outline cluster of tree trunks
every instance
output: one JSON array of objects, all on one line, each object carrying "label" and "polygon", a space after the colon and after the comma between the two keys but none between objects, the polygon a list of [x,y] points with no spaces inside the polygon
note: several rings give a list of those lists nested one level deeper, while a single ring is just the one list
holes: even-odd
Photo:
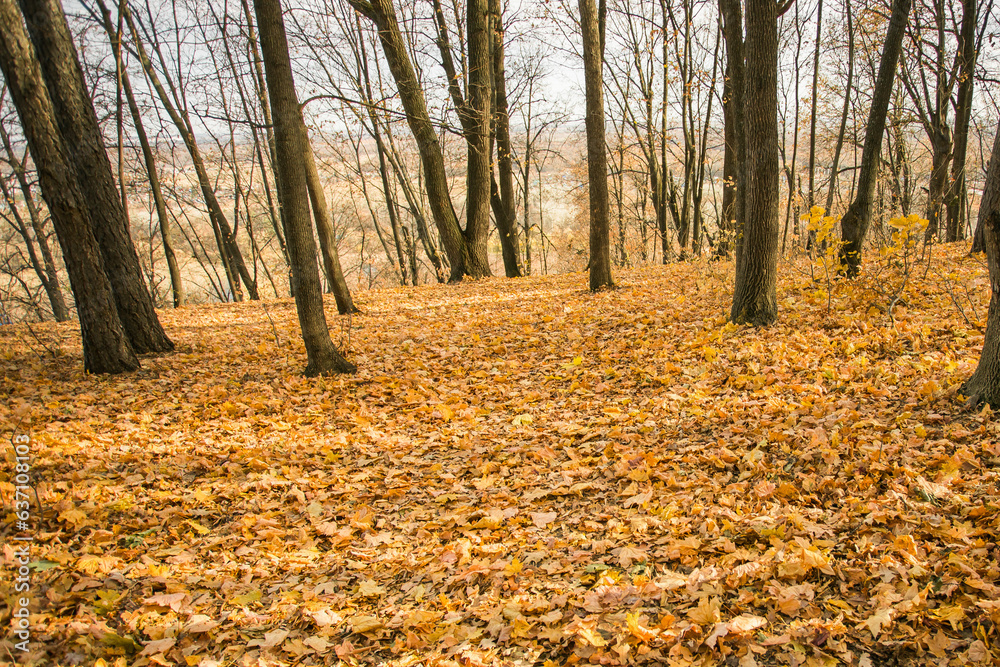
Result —
[{"label": "cluster of tree trunks", "polygon": [[0,2],[0,21],[6,26],[0,37],[0,64],[19,115],[62,250],[76,300],[83,342],[85,370],[97,373],[114,373],[138,369],[137,353],[163,353],[174,347],[161,327],[142,276],[111,167],[62,8],[56,0],[24,0],[19,11],[13,0]]},{"label": "cluster of tree trunks", "polygon": [[[503,20],[499,0],[471,0],[466,3],[465,30],[467,48],[461,72],[456,68],[445,12],[439,0],[434,1],[437,42],[448,84],[448,91],[458,116],[467,146],[466,179],[466,222],[464,228],[459,224],[451,196],[441,146],[428,112],[424,92],[416,73],[391,0],[350,0],[350,4],[376,26],[386,60],[397,87],[410,129],[418,146],[430,208],[450,265],[449,281],[458,281],[467,276],[476,278],[491,275],[487,250],[491,209],[498,229],[506,276],[513,277],[523,275],[513,185],[513,165],[506,91],[503,37]],[[494,151],[499,172],[499,181],[492,167]]]}]

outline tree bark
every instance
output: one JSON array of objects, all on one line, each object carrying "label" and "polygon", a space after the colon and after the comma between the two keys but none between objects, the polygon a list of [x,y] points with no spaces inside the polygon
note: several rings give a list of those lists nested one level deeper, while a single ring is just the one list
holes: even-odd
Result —
[{"label": "tree bark", "polygon": [[779,165],[777,121],[777,4],[772,0],[747,0],[746,78],[743,99],[745,110],[745,153],[742,182],[746,182],[745,203],[746,214],[741,229],[741,241],[737,255],[734,294],[730,318],[734,323],[761,326],[772,323],[777,316],[776,282],[779,232],[778,211]]},{"label": "tree bark", "polygon": [[465,233],[471,274],[478,277],[491,275],[489,264],[487,243],[489,232],[491,178],[490,120],[492,109],[492,78],[493,64],[491,54],[492,34],[488,0],[466,0],[469,69],[468,78],[468,115],[470,119],[470,131],[466,133],[467,147],[467,196],[466,207],[467,219]]},{"label": "tree bark", "polygon": [[81,178],[79,191],[88,193],[84,201],[112,288],[120,320],[136,353],[163,353],[175,348],[157,318],[152,300],[143,277],[94,108],[89,96],[64,13],[58,0],[21,0],[20,4],[55,112],[55,119],[76,174]]},{"label": "tree bark", "polygon": [[808,180],[808,204],[807,208],[811,209],[815,204],[815,170],[817,115],[819,67],[822,28],[822,18],[823,0],[818,0],[817,11],[817,23],[814,50],[813,72],[810,105],[810,126]]},{"label": "tree bark", "polygon": [[55,110],[44,83],[41,67],[36,57],[14,0],[0,0],[0,65],[18,113],[60,243],[76,301],[81,330],[85,371],[96,373],[119,373],[138,369],[139,363],[119,317],[111,284],[107,275],[78,179],[54,120]]},{"label": "tree bark", "polygon": [[498,187],[491,186],[491,201],[500,240],[506,276],[512,278],[524,275],[520,259],[520,244],[514,196],[513,165],[509,113],[506,85],[505,56],[505,30],[499,0],[488,0],[493,23],[492,46],[493,122],[498,173]]},{"label": "tree bark", "polygon": [[295,91],[284,24],[279,0],[254,0],[267,85],[273,115],[279,187],[284,190],[283,198],[286,242],[289,250],[297,311],[308,358],[305,374],[311,376],[335,372],[356,372],[356,367],[344,359],[332,343],[327,324],[316,256],[316,248],[309,217],[307,174],[306,162],[308,155],[306,130]]},{"label": "tree bark", "polygon": [[589,286],[592,291],[614,286],[611,272],[609,202],[603,93],[603,59],[604,47],[603,32],[604,4],[602,0],[600,11],[595,6],[594,0],[579,0],[586,87],[586,126],[589,186],[590,234]]},{"label": "tree bark", "polygon": [[871,222],[873,201],[876,187],[880,153],[886,118],[907,19],[910,7],[910,0],[893,0],[892,12],[882,54],[867,124],[856,195],[841,221],[843,244],[840,251],[840,260],[844,273],[851,278],[859,273],[863,243]]},{"label": "tree bark", "polygon": [[[308,191],[320,244],[326,276],[331,285],[340,314],[355,313],[360,312],[355,306],[341,267],[332,220],[321,180],[316,165],[315,157],[307,133],[303,139],[304,156]],[[306,132],[304,122],[302,131]]]},{"label": "tree bark", "polygon": [[1000,130],[998,130],[993,146],[979,209],[977,227],[981,231],[989,269],[991,293],[983,350],[976,371],[961,387],[960,393],[968,397],[971,405],[986,403],[995,408],[1000,407]]},{"label": "tree bark", "polygon": [[[247,0],[240,0],[247,23],[247,40],[254,69],[255,91],[259,102],[265,125],[265,136],[273,173],[276,160],[276,154],[272,120],[266,85],[262,59],[259,52],[257,38],[255,32],[252,14]],[[274,203],[270,196],[271,189],[268,181],[263,158],[257,140],[257,129],[252,127],[255,141],[258,146],[258,154],[265,190],[268,196],[268,200],[272,225],[279,242],[286,263],[290,262],[282,229],[283,225],[281,221],[283,214],[279,188],[275,182],[275,190],[277,201],[277,211],[274,210]]]},{"label": "tree bark", "polygon": [[[844,97],[844,101],[831,170],[829,180],[825,209],[828,215],[831,214],[838,176],[839,163],[846,132],[846,125],[850,109],[850,100],[853,82],[854,58],[855,54],[854,43],[853,18],[851,0],[845,0],[845,10],[847,18],[848,44],[848,69]],[[809,239],[810,249],[815,234],[811,232]]]}]

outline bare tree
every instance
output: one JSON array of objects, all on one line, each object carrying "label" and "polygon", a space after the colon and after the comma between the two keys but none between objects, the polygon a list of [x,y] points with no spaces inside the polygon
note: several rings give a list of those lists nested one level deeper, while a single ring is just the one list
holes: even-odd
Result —
[{"label": "bare tree", "polygon": [[118,373],[138,369],[139,363],[119,317],[110,280],[106,274],[102,256],[89,217],[89,210],[63,139],[55,123],[55,108],[49,96],[40,65],[30,42],[14,0],[0,0],[0,22],[5,28],[0,31],[0,64],[21,122],[60,243],[76,301],[81,330],[85,370],[94,373]]},{"label": "bare tree", "polygon": [[[127,69],[123,65],[120,69],[120,82],[140,146],[159,225],[160,234],[171,280],[173,304],[176,309],[184,304],[183,283],[171,235],[171,222],[168,215],[153,151],[148,139]],[[117,62],[124,62],[121,44],[121,33],[115,26],[107,7],[100,1],[99,6],[102,14],[101,21],[113,50]]]},{"label": "bare tree", "polygon": [[[43,218],[35,199],[35,195],[28,179],[27,166],[27,150],[19,157],[16,153],[4,123],[0,121],[0,135],[6,155],[6,162],[10,166],[20,191],[28,217],[28,225],[23,219],[6,179],[0,178],[0,184],[4,198],[10,209],[13,220],[12,224],[24,242],[33,269],[48,297],[54,319],[59,322],[69,321],[70,315],[59,281],[58,272],[53,254],[50,248]],[[0,100],[7,94],[5,90],[0,95]],[[30,225],[31,233],[27,230]]]},{"label": "bare tree", "polygon": [[279,0],[254,0],[271,109],[273,114],[279,188],[283,189],[285,232],[290,257],[297,310],[308,357],[305,373],[310,376],[335,372],[355,372],[357,367],[345,360],[332,343],[327,325],[320,285],[315,243],[309,218],[309,202],[307,162],[311,154],[306,145],[308,138],[295,91],[283,19]]},{"label": "bare tree", "polygon": [[[353,7],[377,26],[385,57],[397,85],[408,123],[419,148],[430,207],[451,267],[450,281],[460,281],[464,276],[479,277],[489,275],[484,234],[488,234],[488,224],[482,224],[477,216],[475,226],[463,230],[460,226],[451,200],[441,145],[427,109],[426,100],[415,71],[393,7],[390,0],[348,0]],[[482,103],[489,99],[488,91],[482,89],[481,84],[477,88],[477,95],[484,94],[485,98],[474,103],[473,108],[479,110]],[[487,158],[486,154],[472,156],[472,148],[469,155],[476,160]],[[481,206],[475,205],[469,209],[480,210]],[[486,205],[490,204],[487,191]],[[491,68],[488,59],[485,66]]]},{"label": "bare tree", "polygon": [[872,205],[875,192],[881,147],[887,113],[911,0],[893,0],[892,11],[884,44],[868,117],[864,145],[858,179],[857,194],[841,220],[843,243],[840,253],[840,260],[847,276],[856,276],[860,267],[862,246],[872,219]]},{"label": "bare tree", "polygon": [[983,350],[976,370],[960,389],[961,394],[968,396],[972,405],[987,403],[995,408],[1000,406],[1000,129],[998,129],[994,142],[979,210],[977,227],[982,230],[983,240],[988,263],[991,293]]},{"label": "bare tree", "polygon": [[136,353],[158,353],[172,350],[174,346],[164,331],[156,315],[151,297],[144,281],[103,139],[62,8],[58,0],[22,0],[21,6],[55,112],[55,119],[75,171],[82,179],[79,187],[89,195],[84,200],[112,287],[119,318]]},{"label": "bare tree", "polygon": [[583,53],[586,83],[586,128],[589,183],[590,238],[589,284],[592,291],[615,286],[611,274],[608,178],[605,133],[605,117],[603,97],[603,74],[604,30],[606,10],[603,0],[597,8],[593,0],[579,0],[580,22],[583,38]]},{"label": "bare tree", "polygon": [[[187,107],[183,102],[183,81],[180,85],[166,76],[169,92],[148,53],[138,23],[124,1],[121,9],[133,39],[132,43],[144,71],[164,109],[177,129],[190,155],[210,218],[233,298],[237,300],[242,300],[241,278],[252,300],[259,298],[256,282],[247,269],[234,232],[217,198],[212,180],[204,163]],[[158,42],[152,41],[151,45],[163,66],[164,61]]]}]

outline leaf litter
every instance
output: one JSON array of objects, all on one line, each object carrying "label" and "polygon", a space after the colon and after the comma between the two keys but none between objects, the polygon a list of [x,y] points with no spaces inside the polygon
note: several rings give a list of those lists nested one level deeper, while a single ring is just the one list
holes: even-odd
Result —
[{"label": "leaf litter", "polygon": [[[580,274],[373,291],[357,295],[364,312],[350,321],[350,355],[360,369],[355,377],[302,378],[303,351],[292,301],[204,306],[160,313],[178,352],[144,360],[142,371],[122,377],[83,376],[77,335],[71,324],[33,327],[58,356],[38,354],[12,326],[1,328],[5,431],[20,423],[32,436],[32,479],[43,507],[33,508],[32,651],[27,661],[45,665],[538,664],[806,665],[911,663],[986,664],[997,659],[1000,436],[990,411],[964,411],[957,389],[977,363],[989,294],[982,262],[950,247],[934,251],[950,270],[909,276],[906,294],[888,317],[866,279],[822,287],[795,265],[782,267],[779,323],[759,331],[726,324],[731,264],[696,262],[619,272],[617,290],[589,295]],[[0,481],[5,499],[13,495],[13,474]],[[0,582],[5,600],[15,597],[12,578]],[[976,286],[959,303],[955,284]],[[4,564],[15,564],[8,538]]]}]

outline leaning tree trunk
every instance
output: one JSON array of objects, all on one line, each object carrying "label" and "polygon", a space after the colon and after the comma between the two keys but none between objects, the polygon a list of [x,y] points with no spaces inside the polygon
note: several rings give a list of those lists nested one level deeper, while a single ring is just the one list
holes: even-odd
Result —
[{"label": "leaning tree trunk", "polygon": [[843,244],[840,251],[840,260],[845,274],[852,277],[858,274],[861,261],[862,246],[870,224],[879,164],[879,158],[887,113],[901,48],[902,40],[910,7],[910,0],[893,0],[892,12],[882,54],[868,119],[855,199],[850,205],[841,221]]},{"label": "leaning tree trunk", "polygon": [[325,314],[314,240],[309,215],[306,157],[308,138],[295,92],[286,36],[279,0],[255,0],[254,3],[274,124],[279,187],[284,190],[283,200],[286,241],[290,256],[296,306],[308,358],[305,374],[311,376],[333,372],[356,372],[356,367],[344,359],[332,343]]},{"label": "leaning tree trunk", "polygon": [[468,249],[465,236],[459,224],[450,196],[442,149],[428,111],[425,99],[407,50],[391,0],[348,0],[352,7],[376,25],[386,60],[397,86],[408,124],[415,139],[423,168],[428,202],[451,268],[450,281],[459,281],[466,275],[473,275],[473,268],[467,265]]},{"label": "leaning tree trunk", "polygon": [[776,285],[779,230],[778,208],[779,160],[777,121],[777,4],[772,0],[747,0],[746,80],[742,100],[745,110],[745,154],[741,182],[746,183],[745,200],[745,218],[739,231],[742,238],[737,252],[735,286],[730,318],[734,323],[761,326],[772,323],[777,317]]},{"label": "leaning tree trunk", "polygon": [[76,54],[69,28],[59,0],[21,0],[22,11],[40,62],[45,82],[55,111],[57,124],[75,171],[81,177],[80,190],[87,193],[85,203],[112,287],[119,317],[136,353],[160,353],[172,350],[174,346],[164,331],[155,313],[153,302],[144,280],[96,116]]},{"label": "leaning tree trunk", "polygon": [[589,284],[591,291],[614,286],[611,272],[609,202],[603,94],[603,15],[599,16],[593,0],[579,0],[580,7],[586,87],[586,122],[590,215],[590,245]]},{"label": "leaning tree trunk", "polygon": [[[844,96],[844,101],[829,179],[825,210],[827,214],[831,214],[837,183],[839,163],[846,132],[846,125],[849,114],[853,82],[854,60],[854,35],[851,0],[845,0],[845,8],[847,20],[848,44],[848,53],[847,72]],[[815,232],[810,232],[809,242],[811,250]]]},{"label": "leaning tree trunk", "polygon": [[[172,225],[168,215],[153,152],[146,133],[127,70],[123,67],[121,71],[121,84],[141,149],[160,228],[160,234],[171,280],[173,304],[176,309],[184,304],[183,283],[170,231]],[[100,8],[102,15],[103,26],[107,35],[117,61],[121,61],[122,53],[120,38],[114,25],[107,7],[101,4]]]},{"label": "leaning tree trunk", "polygon": [[0,65],[17,111],[61,247],[75,297],[82,338],[85,371],[96,373],[118,373],[138,369],[139,363],[118,315],[111,283],[108,278],[79,183],[54,120],[55,110],[44,84],[41,70],[14,0],[0,0]]},{"label": "leaning tree trunk", "polygon": [[492,40],[492,53],[493,117],[499,187],[491,187],[491,202],[500,239],[506,277],[520,277],[523,273],[520,258],[520,244],[514,196],[513,164],[508,99],[507,99],[504,43],[505,31],[499,0],[488,0],[493,21]]},{"label": "leaning tree trunk", "polygon": [[321,253],[327,278],[330,283],[340,314],[355,313],[360,312],[355,306],[342,270],[336,243],[336,238],[324,190],[318,171],[313,151],[306,133],[303,143],[308,190],[320,243]]},{"label": "leaning tree trunk", "polygon": [[[187,111],[174,106],[143,44],[137,27],[128,9],[127,3],[122,3],[121,8],[125,20],[133,37],[133,43],[143,69],[158,98],[180,134],[191,159],[216,237],[217,244],[234,300],[242,301],[241,278],[252,300],[260,299],[256,282],[247,267],[233,231],[214,191],[212,181],[203,160]],[[100,4],[104,0],[96,0]]]},{"label": "leaning tree trunk", "polygon": [[730,243],[735,244],[738,257],[741,244],[739,230],[743,227],[745,199],[744,166],[746,149],[744,95],[746,65],[743,32],[743,19],[739,0],[719,0],[720,12],[722,17],[727,56],[726,67],[726,82],[724,86],[724,166],[723,203],[722,207],[723,221],[720,227],[720,235],[725,237],[718,250],[718,256],[728,256]]},{"label": "leaning tree trunk", "polygon": [[994,142],[978,216],[978,230],[981,230],[983,244],[987,257],[991,288],[991,299],[989,307],[983,350],[976,371],[961,387],[960,392],[969,398],[971,404],[976,405],[988,402],[993,408],[1000,407],[1000,130],[998,130]]},{"label": "leaning tree trunk", "polygon": [[976,29],[978,0],[962,0],[963,10],[962,28],[959,37],[958,53],[959,65],[957,95],[955,108],[956,114],[953,136],[954,142],[950,185],[946,199],[947,205],[947,239],[955,241],[965,239],[966,215],[965,201],[967,197],[966,174],[966,161],[975,77],[974,74],[978,53],[976,46]]}]

